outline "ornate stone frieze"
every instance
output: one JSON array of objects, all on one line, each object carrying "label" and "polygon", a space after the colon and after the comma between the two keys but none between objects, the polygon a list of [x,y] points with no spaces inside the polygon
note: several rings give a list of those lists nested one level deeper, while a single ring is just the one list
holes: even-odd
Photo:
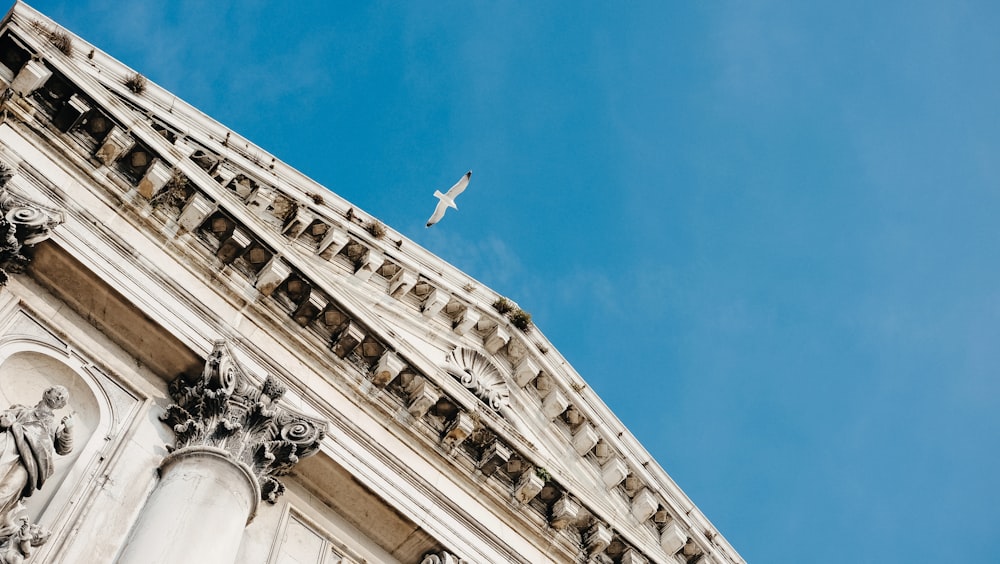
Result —
[{"label": "ornate stone frieze", "polygon": [[176,403],[169,406],[160,419],[172,427],[177,440],[171,450],[200,445],[223,449],[237,462],[245,464],[259,481],[262,499],[273,503],[284,491],[284,486],[275,478],[289,472],[299,460],[316,452],[326,432],[326,423],[292,412],[276,404],[285,391],[284,385],[270,375],[260,388],[252,381],[233,357],[225,341],[218,341],[207,361],[201,377],[194,383],[178,377],[170,386],[170,393]]},{"label": "ornate stone frieze", "polygon": [[25,253],[25,247],[29,247],[48,238],[52,230],[63,221],[61,213],[43,206],[26,198],[16,195],[9,190],[7,186],[14,173],[9,167],[0,163],[0,239],[0,286],[6,285],[10,275],[23,272],[30,260],[30,255]]},{"label": "ornate stone frieze", "polygon": [[448,356],[446,370],[457,380],[493,409],[498,411],[509,404],[510,390],[504,377],[492,362],[479,352],[470,349],[458,348]]}]

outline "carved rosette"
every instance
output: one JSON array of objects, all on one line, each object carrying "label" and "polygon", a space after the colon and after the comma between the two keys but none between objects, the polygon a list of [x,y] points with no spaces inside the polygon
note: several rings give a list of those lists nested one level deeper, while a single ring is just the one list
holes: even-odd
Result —
[{"label": "carved rosette", "polygon": [[493,409],[498,411],[509,404],[510,390],[506,381],[497,367],[487,358],[477,351],[463,348],[458,348],[447,357],[446,371]]},{"label": "carved rosette", "polygon": [[13,170],[0,162],[0,286],[5,286],[11,275],[23,272],[29,262],[29,255],[25,255],[25,247],[29,247],[48,238],[52,230],[63,221],[61,213],[14,194],[6,187],[13,175]]},{"label": "carved rosette", "polygon": [[218,341],[207,361],[201,377],[193,383],[180,377],[171,383],[169,391],[174,401],[160,419],[172,427],[176,437],[172,450],[198,445],[215,447],[227,451],[234,461],[245,464],[259,481],[262,500],[274,503],[286,488],[275,478],[289,472],[299,460],[317,452],[326,431],[326,423],[291,411],[276,404],[286,389],[279,381],[270,375],[260,388],[251,380],[235,360],[225,341]]}]

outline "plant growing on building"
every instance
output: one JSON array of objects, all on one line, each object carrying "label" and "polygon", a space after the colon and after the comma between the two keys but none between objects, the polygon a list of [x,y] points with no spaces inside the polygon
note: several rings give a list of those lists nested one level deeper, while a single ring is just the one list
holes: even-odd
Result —
[{"label": "plant growing on building", "polygon": [[67,33],[59,31],[48,32],[48,39],[50,43],[65,55],[70,56],[72,55],[73,47],[71,38]]},{"label": "plant growing on building", "polygon": [[500,297],[495,301],[493,302],[492,306],[499,314],[506,315],[514,309],[514,305],[511,301],[504,297]]},{"label": "plant growing on building", "polygon": [[36,20],[32,22],[32,26],[51,43],[54,47],[67,56],[71,56],[73,49],[72,39],[69,34],[64,31],[58,30],[53,30],[49,28],[43,23]]},{"label": "plant growing on building", "polygon": [[366,226],[366,230],[374,237],[377,239],[380,239],[384,237],[386,233],[386,228],[380,221],[376,220],[371,220]]},{"label": "plant growing on building", "polygon": [[520,308],[513,302],[504,297],[499,297],[491,306],[499,313],[507,317],[510,322],[518,329],[525,333],[530,332],[532,325],[531,314]]},{"label": "plant growing on building", "polygon": [[519,308],[517,308],[507,314],[508,318],[513,325],[520,330],[525,333],[529,332],[532,327],[532,321],[531,314]]},{"label": "plant growing on building", "polygon": [[145,91],[147,83],[146,78],[141,74],[136,72],[128,76],[124,82],[125,86],[134,93],[141,94]]}]

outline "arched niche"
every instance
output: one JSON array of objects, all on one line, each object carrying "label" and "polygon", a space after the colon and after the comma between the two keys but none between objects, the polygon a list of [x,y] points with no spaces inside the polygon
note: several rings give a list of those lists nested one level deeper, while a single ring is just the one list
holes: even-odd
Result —
[{"label": "arched niche", "polygon": [[55,385],[65,386],[69,392],[69,401],[66,407],[55,412],[57,422],[65,415],[72,414],[74,421],[74,447],[72,453],[54,458],[54,472],[41,489],[25,500],[26,511],[32,521],[52,524],[67,506],[74,493],[79,491],[83,477],[92,474],[91,468],[103,459],[104,437],[110,436],[114,418],[110,403],[104,389],[88,368],[89,363],[61,348],[30,341],[5,339],[0,345],[0,410],[15,404],[34,406],[41,398],[44,390]]}]

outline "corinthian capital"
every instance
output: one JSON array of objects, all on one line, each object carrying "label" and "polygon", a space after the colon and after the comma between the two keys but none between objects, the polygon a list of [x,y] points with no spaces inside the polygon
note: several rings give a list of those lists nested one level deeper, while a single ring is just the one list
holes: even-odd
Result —
[{"label": "corinthian capital", "polygon": [[25,253],[25,247],[29,247],[48,238],[52,229],[64,221],[61,213],[10,191],[7,185],[15,172],[5,164],[0,163],[0,286],[4,286],[11,274],[23,272],[30,259],[30,253]]},{"label": "corinthian capital", "polygon": [[273,503],[285,488],[276,478],[289,472],[299,460],[317,452],[326,431],[326,423],[289,410],[276,403],[285,392],[285,386],[270,375],[260,386],[250,378],[235,359],[225,341],[217,341],[200,377],[193,382],[180,377],[170,384],[169,390],[174,401],[160,419],[171,426],[177,438],[171,451],[193,446],[210,446],[225,450],[234,461],[246,465],[258,480],[262,499]]}]

